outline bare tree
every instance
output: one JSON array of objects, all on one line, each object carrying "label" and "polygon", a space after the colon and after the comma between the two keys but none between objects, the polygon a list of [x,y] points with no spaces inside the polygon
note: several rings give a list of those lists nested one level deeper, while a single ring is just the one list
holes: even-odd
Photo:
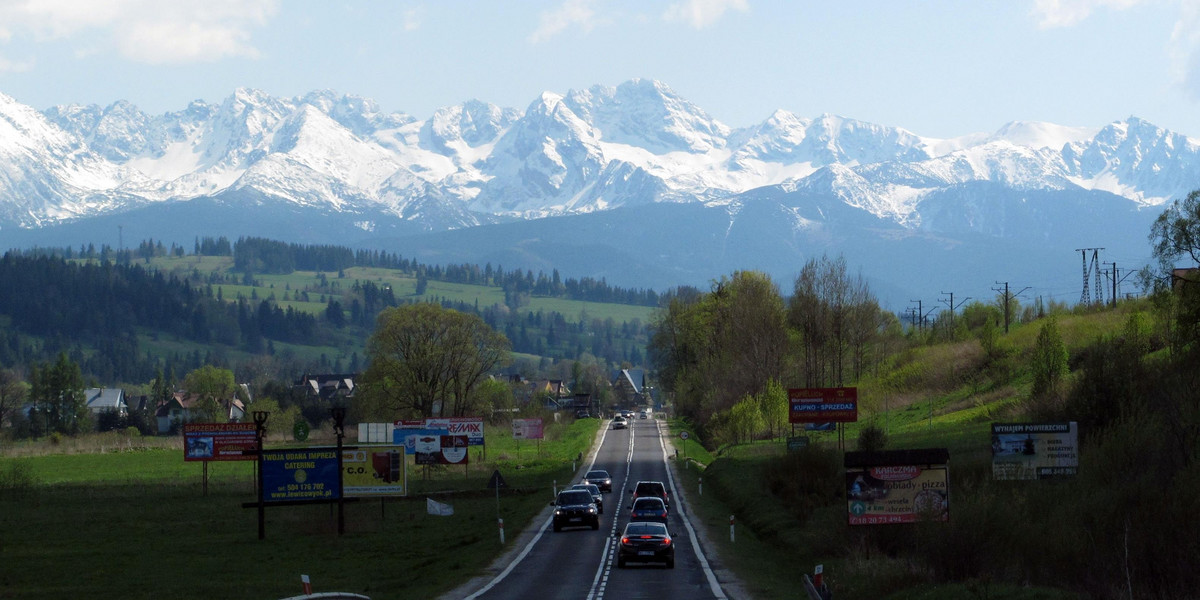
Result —
[{"label": "bare tree", "polygon": [[29,387],[13,369],[2,369],[0,373],[0,425],[12,417],[21,407],[28,397]]}]

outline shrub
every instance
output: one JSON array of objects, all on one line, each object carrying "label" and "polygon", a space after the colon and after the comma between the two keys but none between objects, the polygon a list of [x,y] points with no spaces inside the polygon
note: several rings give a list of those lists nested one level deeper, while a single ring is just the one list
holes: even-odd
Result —
[{"label": "shrub", "polygon": [[6,469],[0,469],[0,497],[21,497],[27,495],[37,483],[36,478],[31,467],[26,462],[12,461]]},{"label": "shrub", "polygon": [[885,431],[876,425],[872,424],[861,429],[859,435],[857,442],[857,448],[861,451],[874,452],[882,450],[886,448],[888,439]]}]

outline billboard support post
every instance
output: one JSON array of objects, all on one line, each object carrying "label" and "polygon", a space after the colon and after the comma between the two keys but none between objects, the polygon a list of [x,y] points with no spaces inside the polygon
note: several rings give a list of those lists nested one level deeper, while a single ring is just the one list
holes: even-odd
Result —
[{"label": "billboard support post", "polygon": [[337,406],[330,409],[331,414],[334,424],[334,431],[336,436],[337,452],[338,481],[337,482],[339,492],[338,495],[338,532],[339,536],[344,534],[344,501],[345,495],[343,491],[343,479],[344,475],[343,460],[344,421],[346,415],[346,411],[345,407]]},{"label": "billboard support post", "polygon": [[253,416],[256,429],[256,444],[257,454],[256,458],[257,472],[258,502],[257,510],[258,516],[258,536],[260,540],[265,539],[265,513],[263,461],[263,443],[266,430],[266,425],[270,413],[265,411],[254,411]]}]

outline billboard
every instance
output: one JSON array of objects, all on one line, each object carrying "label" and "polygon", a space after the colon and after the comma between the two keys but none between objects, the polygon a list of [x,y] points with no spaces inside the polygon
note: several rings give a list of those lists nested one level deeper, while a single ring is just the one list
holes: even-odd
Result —
[{"label": "billboard", "polygon": [[803,423],[825,423],[854,422],[858,421],[857,388],[851,387],[840,387],[836,388],[793,388],[788,390],[789,402],[789,422],[794,424]]},{"label": "billboard", "polygon": [[256,428],[255,423],[189,423],[183,425],[184,453],[184,461],[220,461],[255,460],[257,447]]},{"label": "billboard", "polygon": [[[394,430],[435,430],[444,431],[449,435],[466,435],[470,446],[480,446],[485,445],[484,429],[482,417],[454,417],[452,418],[429,418],[421,420],[401,420],[394,422]],[[406,432],[398,435],[405,436],[410,434]],[[400,438],[396,437],[396,443],[400,443]]]},{"label": "billboard", "polygon": [[352,450],[344,450],[342,458],[343,479],[342,488],[345,497],[365,497],[398,496],[406,495],[405,484],[405,448],[399,445],[363,447]]},{"label": "billboard", "polygon": [[336,448],[310,448],[264,451],[262,457],[262,470],[261,474],[263,482],[262,497],[264,502],[274,502],[315,500],[330,500],[339,498],[338,457]]},{"label": "billboard", "polygon": [[543,423],[541,418],[533,418],[531,419],[514,419],[512,422],[513,439],[543,439]]},{"label": "billboard", "polygon": [[991,429],[992,466],[993,480],[1031,480],[1070,477],[1077,475],[1078,463],[1077,422],[1053,423],[993,423]]},{"label": "billboard", "polygon": [[[404,446],[406,454],[415,455],[420,453],[429,454],[438,452],[440,448],[440,437],[450,433],[445,429],[430,429],[426,428],[412,429],[398,429],[394,430],[393,444]],[[418,464],[437,464],[435,463],[423,463],[418,461]]]},{"label": "billboard", "polygon": [[922,521],[949,521],[948,452],[942,449],[881,452],[846,452],[846,488],[848,523],[854,525],[898,524]]}]

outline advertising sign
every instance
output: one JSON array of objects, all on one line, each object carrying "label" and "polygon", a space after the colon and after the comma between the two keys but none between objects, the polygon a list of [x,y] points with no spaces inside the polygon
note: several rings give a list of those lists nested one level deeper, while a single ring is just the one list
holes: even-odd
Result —
[{"label": "advertising sign", "polygon": [[431,418],[420,420],[401,420],[394,423],[394,430],[406,430],[402,433],[394,434],[395,443],[402,443],[402,438],[412,433],[412,430],[433,430],[442,431],[449,435],[466,435],[470,446],[480,446],[485,445],[484,429],[482,417],[455,417],[453,418]]},{"label": "advertising sign", "polygon": [[311,448],[264,451],[262,456],[263,502],[276,502],[306,500],[330,500],[339,498],[338,479],[338,457],[336,448]]},{"label": "advertising sign", "polygon": [[823,423],[854,422],[858,421],[857,396],[857,387],[841,387],[839,388],[794,388],[788,390],[789,400],[789,422],[794,424],[799,423]]},{"label": "advertising sign", "polygon": [[1033,480],[1076,476],[1078,468],[1077,422],[1057,423],[992,423],[993,479],[998,480]]},{"label": "advertising sign", "polygon": [[405,448],[399,445],[366,448],[362,447],[355,450],[344,450],[342,462],[343,474],[343,493],[345,497],[363,497],[402,496],[406,494],[405,485]]},{"label": "advertising sign", "polygon": [[183,426],[185,461],[220,461],[253,460],[257,457],[252,453],[243,453],[244,450],[255,451],[257,447],[256,434],[256,427],[254,423],[188,423]]},{"label": "advertising sign", "polygon": [[446,435],[441,436],[439,464],[468,464],[468,458],[469,437],[465,435]]},{"label": "advertising sign", "polygon": [[[846,452],[846,484],[848,508],[848,524],[855,525],[899,524],[923,521],[949,521],[949,509],[947,452],[943,449],[882,452]],[[939,462],[930,464],[930,458]]]},{"label": "advertising sign", "polygon": [[483,421],[482,417],[462,417],[449,419],[448,430],[451,435],[463,435],[467,436],[469,445],[474,446],[481,446],[485,444]]},{"label": "advertising sign", "polygon": [[[434,454],[440,452],[440,437],[449,433],[447,429],[434,429],[422,428],[420,429],[395,429],[393,443],[405,446],[406,454],[415,455],[419,453]],[[417,464],[436,464],[436,460],[427,463],[417,462]]]},{"label": "advertising sign", "polygon": [[531,419],[514,419],[512,423],[513,439],[543,439],[543,426],[542,419],[537,418]]}]

